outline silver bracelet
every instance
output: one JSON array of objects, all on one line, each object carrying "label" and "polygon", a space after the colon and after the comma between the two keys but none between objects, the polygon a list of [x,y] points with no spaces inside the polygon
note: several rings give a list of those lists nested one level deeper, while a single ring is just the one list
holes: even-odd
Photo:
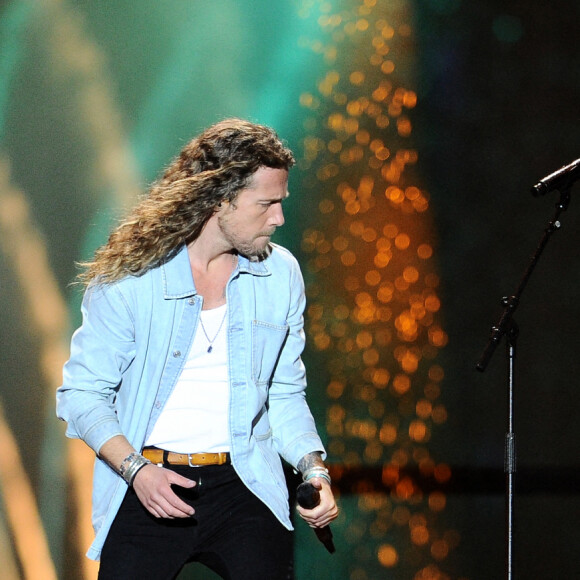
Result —
[{"label": "silver bracelet", "polygon": [[131,486],[136,475],[139,470],[146,465],[151,463],[151,461],[142,456],[140,453],[132,452],[129,456],[124,459],[120,467],[119,472],[128,485]]},{"label": "silver bracelet", "polygon": [[303,473],[303,481],[306,482],[315,477],[325,479],[331,486],[331,478],[329,474],[328,469],[322,466],[316,466],[309,469]]}]

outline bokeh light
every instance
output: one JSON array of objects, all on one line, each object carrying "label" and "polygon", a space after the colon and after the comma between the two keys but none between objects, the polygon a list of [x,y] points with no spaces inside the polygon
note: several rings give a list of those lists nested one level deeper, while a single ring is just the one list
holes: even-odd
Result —
[{"label": "bokeh light", "polygon": [[[448,339],[439,318],[440,303],[428,193],[421,184],[419,155],[413,146],[412,112],[421,96],[412,88],[413,32],[412,14],[407,3],[370,0],[349,8],[326,2],[310,5],[319,11],[320,37],[306,41],[315,52],[324,52],[327,69],[314,92],[303,94],[300,101],[309,114],[303,125],[307,131],[298,165],[304,173],[304,186],[321,197],[319,212],[304,231],[301,248],[306,257],[308,302],[307,329],[319,380],[321,364],[328,378],[325,391],[328,399],[325,424],[335,481],[357,472],[353,486],[359,501],[343,533],[345,542],[375,546],[362,559],[354,551],[347,578],[378,578],[387,569],[397,569],[404,577],[436,578],[452,548],[437,517],[445,508],[447,498],[441,488],[426,494],[421,486],[428,481],[431,487],[440,487],[452,477],[448,465],[431,455],[429,444],[435,429],[447,420],[444,404],[439,400],[444,371],[437,361],[439,351]],[[379,476],[366,475],[363,466],[373,467]]]}]

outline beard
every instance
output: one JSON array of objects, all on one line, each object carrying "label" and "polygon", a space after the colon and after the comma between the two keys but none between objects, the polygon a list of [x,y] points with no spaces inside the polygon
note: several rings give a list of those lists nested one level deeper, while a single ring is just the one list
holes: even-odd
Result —
[{"label": "beard", "polygon": [[236,252],[248,258],[261,260],[269,255],[271,250],[270,239],[274,232],[273,230],[261,232],[251,237],[245,237],[238,234],[235,227],[232,226],[229,219],[220,216],[218,223],[223,236]]}]

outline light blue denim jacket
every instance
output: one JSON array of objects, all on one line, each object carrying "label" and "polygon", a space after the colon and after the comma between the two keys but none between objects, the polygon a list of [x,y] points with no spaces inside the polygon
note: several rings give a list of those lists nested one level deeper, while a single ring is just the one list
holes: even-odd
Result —
[{"label": "light blue denim jacket", "polygon": [[[196,293],[185,245],[169,261],[139,277],[127,277],[115,283],[88,288],[82,306],[83,322],[72,338],[70,358],[64,367],[63,384],[57,391],[57,415],[67,423],[67,437],[83,439],[97,454],[104,442],[122,433],[137,450],[142,448],[176,383],[197,329],[202,300]],[[287,491],[280,455],[294,468],[306,453],[324,450],[305,398],[306,378],[301,356],[304,345],[303,316],[305,301],[303,278],[295,258],[282,247],[272,244],[272,254],[262,262],[252,262],[241,256],[227,286],[228,318],[228,349],[230,394],[229,421],[232,464],[245,485],[268,506],[285,527],[291,529]],[[98,458],[95,464],[93,494],[93,522],[96,538],[86,555],[98,560],[103,543],[127,489],[125,481]]]}]

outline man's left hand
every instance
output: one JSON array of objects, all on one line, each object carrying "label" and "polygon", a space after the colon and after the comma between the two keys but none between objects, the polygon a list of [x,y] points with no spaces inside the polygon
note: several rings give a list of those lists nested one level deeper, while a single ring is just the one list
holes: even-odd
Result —
[{"label": "man's left hand", "polygon": [[297,510],[301,517],[307,522],[310,527],[317,528],[321,528],[326,526],[332,522],[338,515],[338,509],[330,486],[325,479],[314,477],[308,481],[320,492],[320,503],[312,509],[307,509],[297,506]]}]

